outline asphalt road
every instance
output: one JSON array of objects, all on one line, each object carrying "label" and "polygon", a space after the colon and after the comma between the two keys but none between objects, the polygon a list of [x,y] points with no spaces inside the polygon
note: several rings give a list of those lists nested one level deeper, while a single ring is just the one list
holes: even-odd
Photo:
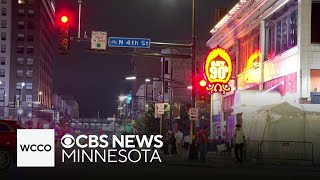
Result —
[{"label": "asphalt road", "polygon": [[247,162],[242,164],[235,164],[229,159],[209,159],[208,163],[203,164],[198,161],[193,161],[183,160],[176,157],[161,154],[162,163],[123,163],[125,164],[117,163],[75,163],[71,162],[61,163],[61,156],[57,152],[56,159],[56,167],[52,168],[18,168],[14,166],[4,171],[0,171],[0,180],[6,179],[29,180],[39,179],[43,180],[50,179],[60,180],[65,179],[86,179],[90,180],[94,178],[99,179],[161,179],[201,179],[205,178],[222,179],[228,178],[253,179],[257,180],[258,179],[297,179],[301,180],[320,179],[320,167],[295,165],[291,166],[281,165],[259,164],[251,163]]}]

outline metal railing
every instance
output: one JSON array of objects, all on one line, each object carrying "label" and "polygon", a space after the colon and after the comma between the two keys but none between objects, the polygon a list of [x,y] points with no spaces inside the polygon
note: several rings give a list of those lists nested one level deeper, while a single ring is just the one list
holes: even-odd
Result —
[{"label": "metal railing", "polygon": [[260,147],[260,142],[255,140],[246,140],[245,147],[244,151],[245,151],[244,155],[245,159],[259,159]]},{"label": "metal railing", "polygon": [[292,160],[311,161],[313,165],[314,163],[313,150],[313,144],[310,142],[287,141],[261,141],[259,153],[259,159],[269,159],[288,160]]}]

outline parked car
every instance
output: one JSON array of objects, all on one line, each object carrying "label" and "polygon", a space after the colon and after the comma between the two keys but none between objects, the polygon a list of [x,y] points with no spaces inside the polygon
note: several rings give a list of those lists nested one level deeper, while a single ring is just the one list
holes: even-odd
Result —
[{"label": "parked car", "polygon": [[16,121],[10,120],[0,120],[0,170],[7,168],[14,162],[16,162],[16,153],[17,135],[17,129],[21,129],[21,128],[17,123]]}]

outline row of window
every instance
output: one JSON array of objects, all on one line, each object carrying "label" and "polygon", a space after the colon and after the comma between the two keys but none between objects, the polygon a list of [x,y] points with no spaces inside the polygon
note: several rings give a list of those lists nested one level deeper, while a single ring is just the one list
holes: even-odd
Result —
[{"label": "row of window", "polygon": [[[18,29],[24,29],[26,27],[29,29],[34,29],[35,27],[34,22],[30,21],[27,23],[27,26],[25,26],[25,22],[23,21],[18,21],[17,25]],[[7,20],[1,20],[1,28],[7,28]]]},{"label": "row of window", "polygon": [[[33,17],[35,15],[35,11],[32,9],[28,9],[27,12],[28,16]],[[18,15],[21,16],[25,16],[26,12],[25,14],[25,9],[19,9],[18,11]]]},{"label": "row of window", "polygon": [[[25,25],[26,23],[23,21],[18,21],[17,25],[18,29],[24,29],[26,26]],[[34,29],[35,26],[33,21],[28,21],[30,22],[27,22],[27,28],[30,29]]]},{"label": "row of window", "polygon": [[[18,41],[24,41],[25,39],[25,34],[23,33],[18,33],[17,38]],[[33,42],[34,40],[34,36],[32,35],[27,35],[26,41],[27,40],[29,42]]]},{"label": "row of window", "polygon": [[[32,66],[34,63],[34,59],[32,58],[27,58],[26,60],[26,64],[30,66]],[[20,57],[18,57],[17,60],[17,64],[19,65],[23,65],[24,63],[24,58]]]},{"label": "row of window", "polygon": [[[34,4],[35,0],[17,0],[18,2],[18,4],[28,4],[26,3],[30,4]],[[5,0],[5,1],[6,1],[7,0]]]},{"label": "row of window", "polygon": [[[26,49],[27,54],[31,54],[34,53],[34,47],[32,46],[27,46]],[[25,47],[23,46],[17,46],[17,53],[23,54],[25,51]],[[6,53],[6,51],[7,49],[5,44],[2,44],[0,50],[1,53]]]},{"label": "row of window", "polygon": [[[30,90],[32,90],[32,83],[25,83],[25,89]],[[20,82],[17,82],[16,85],[16,89],[18,90],[22,89],[23,86],[21,85],[24,83]]]},{"label": "row of window", "polygon": [[[17,46],[17,53],[22,54],[25,52],[25,47],[23,46]],[[32,46],[27,46],[26,49],[27,54],[32,54],[34,51],[34,47]]]},{"label": "row of window", "polygon": [[[31,95],[27,95],[24,97],[26,97],[25,101],[28,102],[32,102],[33,100],[33,96]],[[23,96],[20,96],[18,93],[16,96],[16,99],[20,99],[20,97],[22,97],[22,101],[24,101]]]},{"label": "row of window", "polygon": [[[33,74],[33,70],[27,70],[26,73],[26,77],[28,78],[32,78]],[[17,76],[18,78],[22,78],[24,75],[24,71],[22,70],[17,70]]]}]

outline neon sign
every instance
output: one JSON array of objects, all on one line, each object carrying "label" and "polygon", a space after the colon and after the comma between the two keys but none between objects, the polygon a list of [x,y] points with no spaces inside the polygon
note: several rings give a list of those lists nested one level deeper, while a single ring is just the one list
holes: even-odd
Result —
[{"label": "neon sign", "polygon": [[225,49],[224,49],[220,47],[215,47],[217,48],[212,49],[206,59],[204,67],[206,80],[202,80],[207,82],[206,83],[206,90],[208,90],[210,94],[217,93],[225,94],[230,91],[231,91],[231,88],[228,83],[231,77],[233,68],[232,66],[232,62],[230,56]]},{"label": "neon sign", "polygon": [[260,58],[261,54],[259,50],[256,51],[250,55],[248,59],[247,64],[246,70],[247,70],[253,67],[257,66],[258,63],[256,62],[255,61]]}]

